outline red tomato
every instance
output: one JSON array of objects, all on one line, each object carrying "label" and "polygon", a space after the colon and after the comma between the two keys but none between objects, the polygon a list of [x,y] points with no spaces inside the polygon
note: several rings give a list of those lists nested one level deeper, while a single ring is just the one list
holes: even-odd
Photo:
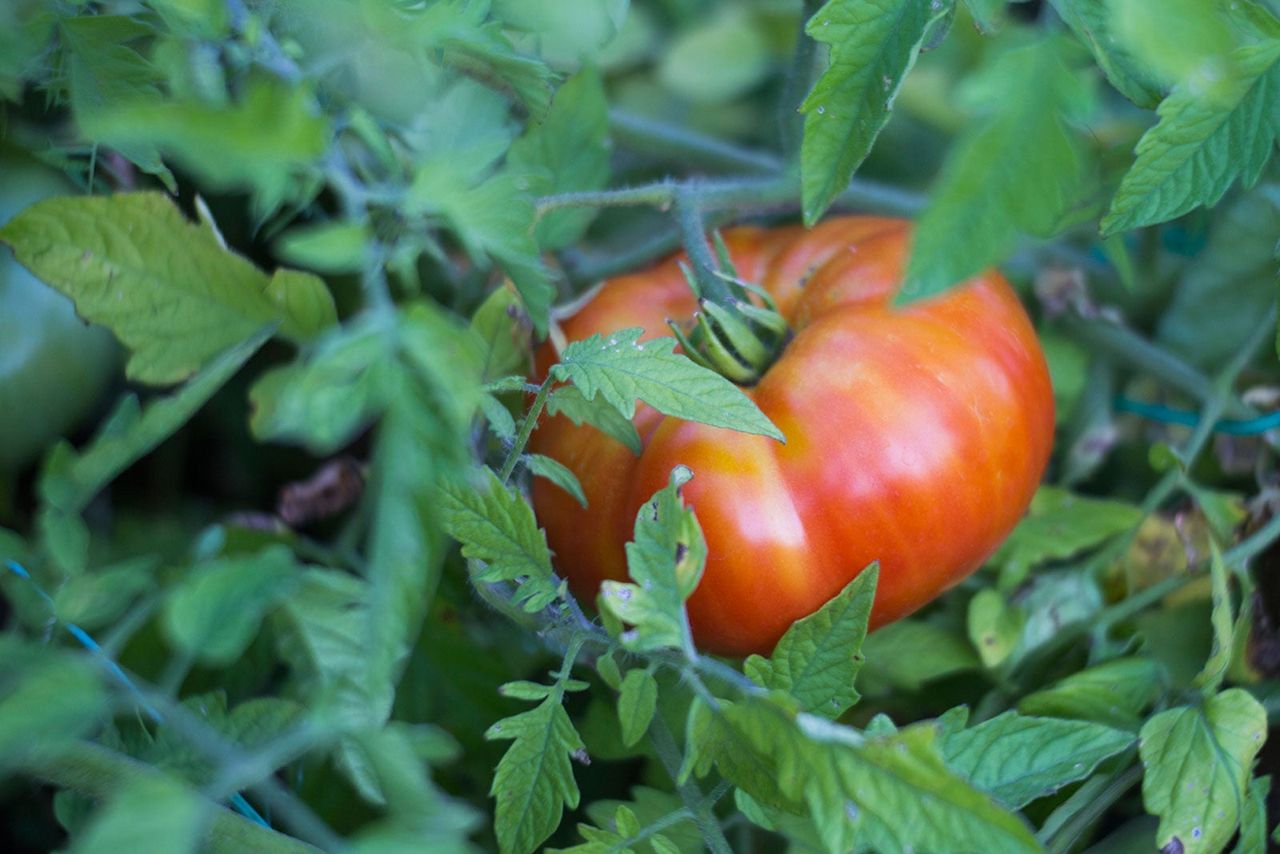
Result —
[{"label": "red tomato", "polygon": [[[602,579],[627,580],[624,545],[631,537],[637,510],[681,463],[695,474],[681,492],[696,513],[710,549],[705,574],[687,607],[697,645],[720,654],[767,653],[792,622],[817,610],[873,560],[882,567],[870,625],[872,629],[911,613],[977,569],[1022,517],[1047,464],[1054,432],[1054,405],[1049,375],[1034,329],[1013,291],[997,272],[987,272],[935,298],[894,310],[887,303],[900,285],[910,234],[905,221],[851,216],[827,221],[811,230],[738,228],[724,234],[739,275],[773,293],[795,336],[756,387],[743,389],[786,435],[787,443],[683,421],[641,406],[634,420],[645,446],[640,457],[593,428],[550,417],[534,434],[531,450],[554,457],[575,472],[590,503],[586,510],[550,482],[534,479],[533,502],[559,569],[579,596],[593,598]],[[665,318],[688,319],[695,306],[674,257],[650,270],[613,279],[561,326],[569,341],[640,325],[650,338],[668,335]],[[539,352],[538,369],[543,376],[556,355],[548,345]]]}]

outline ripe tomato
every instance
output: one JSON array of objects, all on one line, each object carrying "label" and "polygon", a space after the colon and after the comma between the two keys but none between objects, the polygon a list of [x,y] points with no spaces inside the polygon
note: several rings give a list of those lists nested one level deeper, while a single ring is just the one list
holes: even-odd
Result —
[{"label": "ripe tomato", "polygon": [[[681,463],[695,474],[682,490],[705,532],[709,553],[704,577],[687,605],[695,641],[707,651],[735,655],[769,651],[792,622],[815,611],[874,559],[882,567],[870,626],[877,627],[911,613],[977,569],[1023,515],[1050,456],[1054,427],[1053,397],[1047,368],[1033,328],[1013,291],[998,273],[988,272],[933,299],[892,310],[887,303],[900,285],[909,239],[907,223],[881,218],[851,217],[827,221],[812,230],[737,228],[723,235],[740,276],[772,292],[795,335],[756,387],[743,389],[786,435],[786,443],[674,419],[642,406],[634,419],[644,445],[640,456],[594,429],[555,416],[535,431],[532,450],[556,458],[577,474],[590,504],[586,511],[556,486],[535,478],[532,500],[559,568],[579,595],[593,597],[602,579],[627,579],[624,550],[638,509]],[[613,279],[561,325],[568,341],[639,325],[650,338],[668,334],[665,318],[687,319],[696,308],[674,257],[650,270]],[[556,354],[546,345],[537,356],[543,376]]]},{"label": "ripe tomato", "polygon": [[[82,418],[99,399],[115,368],[117,349],[113,338],[104,328],[90,327],[77,317],[71,301],[36,278],[15,260],[7,247],[0,247],[0,472],[12,471],[27,463]],[[45,197],[75,192],[65,176],[33,160],[8,152],[0,153],[0,225],[25,207]]]}]

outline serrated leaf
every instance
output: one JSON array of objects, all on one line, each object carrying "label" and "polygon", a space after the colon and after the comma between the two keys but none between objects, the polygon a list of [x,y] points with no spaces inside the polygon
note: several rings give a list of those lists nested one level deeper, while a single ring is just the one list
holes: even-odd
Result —
[{"label": "serrated leaf", "polygon": [[157,840],[164,840],[164,849],[178,854],[198,851],[213,805],[179,784],[161,776],[142,778],[126,785],[97,814],[73,847],[74,854],[115,854],[122,851],[140,851],[155,847]]},{"label": "serrated leaf", "polygon": [[60,514],[70,516],[79,513],[100,490],[128,466],[149,452],[185,424],[239,369],[267,340],[270,330],[259,330],[213,358],[200,373],[171,395],[151,401],[142,409],[134,396],[126,397],[84,451],[78,454],[64,444],[49,456],[39,486],[41,497]]},{"label": "serrated leaf", "polygon": [[410,213],[427,214],[444,218],[473,256],[490,256],[498,261],[510,277],[519,293],[535,332],[542,337],[546,333],[551,303],[555,293],[533,237],[534,209],[528,178],[503,171],[483,177],[488,168],[483,152],[472,150],[464,155],[452,152],[429,160],[419,166],[408,191],[405,206]]},{"label": "serrated leaf", "polygon": [[233,103],[212,104],[197,100],[162,101],[156,98],[118,103],[96,112],[92,126],[94,138],[112,146],[153,145],[216,190],[248,190],[254,193],[256,213],[261,217],[274,211],[285,201],[303,198],[313,187],[319,160],[328,146],[331,133],[327,120],[319,114],[306,87],[292,86],[273,77],[265,76],[249,80],[240,98]]},{"label": "serrated leaf", "polygon": [[1051,0],[1054,9],[1089,50],[1113,87],[1137,106],[1151,109],[1160,99],[1160,90],[1147,69],[1113,33],[1108,0]]},{"label": "serrated leaf", "polygon": [[635,745],[646,733],[655,713],[658,696],[658,685],[652,674],[643,669],[636,668],[629,671],[621,684],[617,706],[623,744],[629,747]]},{"label": "serrated leaf", "polygon": [[577,387],[571,385],[558,387],[548,396],[546,407],[549,415],[563,415],[577,425],[588,424],[627,446],[636,456],[642,452],[642,445],[638,432],[632,422],[602,396],[587,399]]},{"label": "serrated leaf", "polygon": [[484,486],[478,489],[464,483],[447,483],[442,490],[441,503],[442,521],[449,534],[461,543],[463,557],[488,564],[476,575],[480,580],[492,583],[504,581],[518,582],[517,599],[527,611],[538,611],[558,597],[558,591],[544,534],[539,528],[530,505],[500,482],[492,470],[485,468]]},{"label": "serrated leaf", "polygon": [[[65,50],[68,94],[73,116],[86,137],[94,139],[101,133],[97,123],[100,116],[121,105],[158,100],[163,73],[139,52],[138,48],[144,41],[155,37],[155,29],[134,16],[98,14],[64,18],[58,22],[58,31]],[[170,192],[176,192],[176,180],[162,161],[156,143],[148,138],[131,141],[119,140],[115,149],[145,172],[157,176]]]},{"label": "serrated leaf", "polygon": [[165,604],[163,624],[168,638],[179,651],[207,665],[227,665],[239,657],[252,640],[265,613],[290,594],[298,578],[298,568],[286,546],[273,546],[255,555],[217,560],[196,567],[174,587]]},{"label": "serrated leaf", "polygon": [[[609,162],[608,108],[601,79],[594,69],[584,68],[560,86],[544,119],[534,124],[511,146],[507,161],[511,168],[531,175],[532,189],[538,196],[601,189],[606,185],[610,173]],[[537,221],[534,232],[540,249],[555,250],[568,246],[579,240],[599,210],[590,208],[551,211]]]},{"label": "serrated leaf", "polygon": [[480,407],[488,425],[494,436],[505,442],[514,442],[516,437],[517,429],[513,416],[506,406],[491,394],[484,394],[480,399]]},{"label": "serrated leaf", "polygon": [[[630,791],[630,800],[626,801],[607,799],[596,800],[586,805],[585,810],[590,818],[600,828],[608,827],[613,821],[619,807],[625,805],[629,811],[642,826],[647,827],[681,809],[683,804],[678,795],[639,785]],[[663,834],[679,854],[702,854],[706,845],[693,819],[685,819],[664,829]],[[652,836],[648,845],[643,841],[634,844],[634,849],[639,852],[647,852],[651,850],[656,854],[663,854],[664,849],[654,845]],[[579,825],[580,830],[585,826]]]},{"label": "serrated leaf", "polygon": [[[804,800],[827,850],[844,851],[861,844],[882,852],[964,850],[975,839],[983,839],[984,850],[1003,852],[1040,851],[1027,825],[946,768],[938,748],[936,728],[920,725],[891,735],[866,740],[847,728],[816,718],[798,718],[769,701],[756,698],[723,706],[719,718],[737,735],[737,741],[722,745],[713,758],[724,772],[726,762],[735,761],[726,749],[751,754],[774,768],[770,779],[790,798]],[[762,794],[744,786],[754,798]]]},{"label": "serrated leaf", "polygon": [[126,371],[137,382],[163,385],[182,381],[210,362],[220,352],[250,337],[266,324],[278,324],[282,336],[302,341],[335,316],[331,299],[314,277],[301,281],[292,277],[272,285],[271,279],[244,259],[225,250],[208,228],[188,222],[168,198],[156,193],[133,193],[104,197],[52,198],[31,205],[0,229],[0,238],[12,246],[19,261],[75,302],[79,315],[108,327],[132,352]]},{"label": "serrated leaf", "polygon": [[494,724],[485,735],[489,739],[514,739],[513,743],[498,764],[489,794],[496,799],[495,830],[501,852],[533,852],[559,826],[565,805],[575,809],[579,801],[579,791],[573,775],[570,757],[585,748],[561,702],[558,692],[543,700],[537,707]]},{"label": "serrated leaf", "polygon": [[991,116],[975,121],[951,149],[931,199],[915,230],[904,284],[896,298],[898,305],[930,297],[1004,259],[1021,233],[1049,236],[1080,193],[1084,165],[1077,140],[1063,118],[1081,98],[1081,85],[1066,63],[1061,41],[1051,37],[1039,42],[1008,50],[986,69],[973,86],[986,89],[983,99]]},{"label": "serrated leaf", "polygon": [[947,736],[942,743],[947,765],[978,787],[1013,809],[1020,809],[1032,801],[1055,792],[1067,784],[1088,777],[1100,762],[1128,748],[1134,741],[1134,734],[1089,722],[1023,717],[1013,712],[1007,712],[980,724]]},{"label": "serrated leaf", "polygon": [[783,435],[744,392],[723,377],[674,352],[675,339],[663,338],[638,343],[644,330],[630,327],[607,336],[597,335],[569,344],[562,354],[560,362],[551,368],[551,374],[557,381],[573,383],[587,399],[593,399],[599,394],[629,420],[634,416],[636,401],[641,400],[664,414],[688,420],[783,440]]},{"label": "serrated leaf", "polygon": [[[1208,243],[1177,282],[1169,308],[1162,313],[1156,328],[1159,342],[1199,366],[1215,369],[1225,365],[1248,335],[1257,317],[1271,305],[1276,295],[1275,237],[1280,231],[1280,184],[1265,182],[1227,207],[1214,219]],[[1216,331],[1212,336],[1203,333],[1209,325]]]},{"label": "serrated leaf", "polygon": [[1018,711],[1024,714],[1090,720],[1116,727],[1137,729],[1142,712],[1154,703],[1162,688],[1160,664],[1152,659],[1134,657],[1118,659],[1069,675],[1051,686],[1023,697],[1018,704]]},{"label": "serrated leaf", "polygon": [[916,59],[930,26],[949,12],[950,4],[919,0],[829,0],[813,16],[805,27],[808,36],[829,46],[829,64],[799,109],[805,114],[803,143],[801,149],[801,182],[805,223],[812,225],[846,187],[888,121],[895,97]]},{"label": "serrated leaf", "polygon": [[802,709],[834,720],[859,700],[854,682],[863,660],[861,648],[865,638],[879,574],[879,565],[873,563],[861,572],[836,596],[815,613],[796,622],[781,638],[769,659],[753,654],[744,663],[744,670],[753,681],[765,688],[785,691],[799,701]]},{"label": "serrated leaf", "polygon": [[992,563],[1000,568],[1002,586],[1010,587],[1021,582],[1033,568],[1048,561],[1065,559],[1102,544],[1113,536],[1132,530],[1142,521],[1142,508],[1120,501],[1086,498],[1055,487],[1042,487],[1034,498],[1028,515],[1021,521],[991,559]]},{"label": "serrated leaf", "polygon": [[1172,219],[1200,206],[1216,204],[1237,178],[1245,189],[1252,186],[1273,154],[1280,129],[1280,38],[1236,48],[1222,80],[1216,81],[1211,95],[1186,82],[1179,84],[1158,106],[1159,123],[1145,134],[1138,143],[1135,162],[1125,176],[1101,225],[1103,236]]},{"label": "serrated leaf", "polygon": [[685,508],[679,494],[679,488],[693,476],[687,469],[678,466],[672,472],[667,486],[657,492],[637,513],[633,541],[626,545],[628,572],[634,583],[604,581],[600,594],[601,608],[632,627],[621,636],[625,647],[636,651],[648,651],[669,647],[682,648],[690,642],[684,604],[701,579],[707,555],[706,543],[692,510]]},{"label": "serrated leaf", "polygon": [[252,408],[250,427],[258,440],[298,442],[319,455],[330,454],[341,448],[385,408],[393,387],[397,369],[392,341],[393,330],[380,318],[368,315],[350,324],[333,329],[321,336],[299,361],[264,372],[248,392]]},{"label": "serrated leaf", "polygon": [[567,492],[583,507],[587,507],[587,500],[580,483],[572,471],[557,461],[544,455],[536,454],[528,454],[525,458],[525,463],[528,467],[531,474],[548,480]]},{"label": "serrated leaf", "polygon": [[1141,730],[1140,753],[1145,769],[1142,792],[1146,810],[1161,818],[1156,843],[1163,850],[1178,845],[1188,854],[1220,851],[1235,832],[1242,815],[1251,767],[1267,735],[1266,711],[1258,701],[1242,689],[1233,688],[1207,699],[1201,708],[1184,706],[1165,711],[1151,718]]}]

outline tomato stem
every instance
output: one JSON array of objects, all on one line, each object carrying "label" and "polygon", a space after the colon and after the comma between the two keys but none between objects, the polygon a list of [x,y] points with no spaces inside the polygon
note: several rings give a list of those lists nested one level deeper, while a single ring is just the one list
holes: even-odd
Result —
[{"label": "tomato stem", "polygon": [[509,479],[529,440],[538,419],[544,407],[553,383],[552,377],[548,376],[540,386],[532,404],[521,425],[520,430],[510,450],[499,474],[500,481],[505,484]]}]

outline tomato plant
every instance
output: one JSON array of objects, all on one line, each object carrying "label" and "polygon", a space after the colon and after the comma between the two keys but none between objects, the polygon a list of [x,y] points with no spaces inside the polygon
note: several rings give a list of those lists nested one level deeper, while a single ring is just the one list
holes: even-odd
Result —
[{"label": "tomato plant", "polygon": [[[990,271],[942,296],[898,309],[889,305],[900,286],[910,231],[902,221],[857,217],[828,220],[812,230],[735,228],[724,236],[739,275],[766,288],[790,323],[794,338],[759,382],[744,391],[785,434],[787,443],[672,418],[643,407],[635,418],[644,449],[638,456],[608,434],[558,415],[534,434],[530,449],[557,459],[576,473],[588,501],[587,509],[549,481],[534,481],[533,500],[558,564],[580,595],[592,598],[603,579],[627,579],[625,549],[638,508],[665,482],[673,466],[686,465],[694,474],[682,493],[697,514],[709,548],[705,574],[687,607],[698,645],[723,654],[766,653],[794,621],[818,609],[873,560],[882,567],[870,626],[882,625],[912,612],[978,568],[1023,515],[1047,463],[1053,439],[1054,407],[1048,372],[1033,329],[1019,301],[1000,275]],[[568,342],[642,326],[646,337],[664,336],[668,319],[687,319],[696,309],[694,298],[674,257],[652,269],[607,281],[588,303],[559,323]],[[549,347],[541,353],[544,366],[555,358]]]},{"label": "tomato plant", "polygon": [[[98,402],[114,371],[116,344],[106,329],[91,327],[77,317],[71,301],[42,283],[5,249],[0,251],[0,384],[0,471],[12,470],[24,464],[78,422]],[[71,193],[74,189],[65,176],[24,156],[9,153],[0,155],[0,225],[9,220],[16,212],[43,198]]]}]

